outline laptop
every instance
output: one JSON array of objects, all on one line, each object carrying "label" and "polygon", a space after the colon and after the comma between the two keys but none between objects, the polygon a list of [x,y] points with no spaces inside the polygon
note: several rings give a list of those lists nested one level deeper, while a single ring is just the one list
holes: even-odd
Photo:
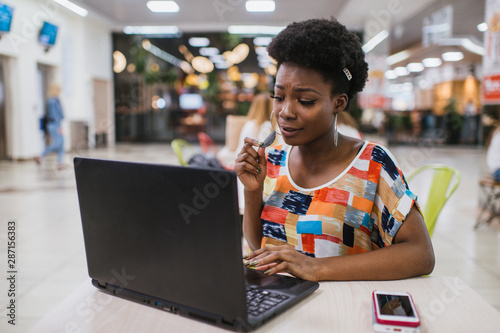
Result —
[{"label": "laptop", "polygon": [[306,297],[319,287],[318,283],[281,275],[268,276],[260,272],[244,267],[242,261],[242,233],[238,205],[236,176],[234,172],[223,170],[105,160],[76,157],[74,161],[75,173],[89,275],[94,286],[103,291],[129,300],[235,331],[251,331]]}]

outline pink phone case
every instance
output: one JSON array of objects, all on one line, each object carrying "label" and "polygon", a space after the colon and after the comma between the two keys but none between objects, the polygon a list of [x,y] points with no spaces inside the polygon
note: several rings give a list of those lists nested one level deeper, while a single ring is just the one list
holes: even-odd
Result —
[{"label": "pink phone case", "polygon": [[378,311],[377,313],[378,305],[375,293],[379,291],[378,290],[372,292],[373,303],[376,321],[381,324],[388,325],[393,325],[409,327],[416,327],[420,326],[420,319],[417,312],[416,311],[415,303],[413,301],[412,296],[408,293],[410,300],[410,301],[413,305],[413,307],[415,310],[415,315],[418,320],[417,322],[409,322],[396,320],[392,320],[382,319],[378,317]]}]

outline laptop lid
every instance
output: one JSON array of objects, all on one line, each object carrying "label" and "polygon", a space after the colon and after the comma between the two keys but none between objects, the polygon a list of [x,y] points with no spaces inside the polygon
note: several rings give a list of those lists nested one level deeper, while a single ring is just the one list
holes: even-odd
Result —
[{"label": "laptop lid", "polygon": [[147,295],[159,300],[167,300],[174,310],[181,312],[193,309],[192,317],[207,312],[205,320],[216,313],[221,319],[211,319],[233,325],[235,321],[245,321],[247,317],[244,276],[242,267],[241,228],[239,217],[235,173],[223,170],[211,170],[173,166],[103,160],[76,157],[74,161],[77,186],[89,274],[95,285],[102,288],[112,285],[113,293],[123,293],[137,298]]}]

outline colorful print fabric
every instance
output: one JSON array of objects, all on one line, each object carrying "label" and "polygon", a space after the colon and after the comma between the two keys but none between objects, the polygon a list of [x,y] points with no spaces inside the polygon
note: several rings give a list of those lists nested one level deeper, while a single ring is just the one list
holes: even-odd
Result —
[{"label": "colorful print fabric", "polygon": [[262,247],[287,244],[294,246],[298,250],[312,257],[324,257],[362,253],[390,245],[393,239],[416,200],[416,196],[410,191],[406,182],[392,155],[382,146],[372,143],[365,142],[355,159],[351,163],[339,176],[326,184],[312,189],[305,189],[295,184],[289,175],[288,167],[288,158],[291,147],[286,145],[270,148],[267,159],[267,175],[264,186],[264,205],[261,217],[263,228]]}]

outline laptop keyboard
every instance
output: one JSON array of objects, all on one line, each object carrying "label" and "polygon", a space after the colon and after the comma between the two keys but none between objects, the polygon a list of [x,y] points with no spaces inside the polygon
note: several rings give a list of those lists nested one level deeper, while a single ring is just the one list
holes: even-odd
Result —
[{"label": "laptop keyboard", "polygon": [[275,293],[252,286],[247,288],[247,303],[248,313],[254,316],[262,315],[265,312],[270,310],[276,306],[289,298],[288,296]]}]

